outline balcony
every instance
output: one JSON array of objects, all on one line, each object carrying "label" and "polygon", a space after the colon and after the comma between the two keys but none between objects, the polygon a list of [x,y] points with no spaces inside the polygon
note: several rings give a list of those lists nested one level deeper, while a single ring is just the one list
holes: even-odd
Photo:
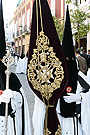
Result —
[{"label": "balcony", "polygon": [[16,30],[16,33],[13,33],[13,37],[16,41],[18,38],[21,38],[21,36],[29,35],[31,30],[30,31],[29,27],[27,31],[27,26],[26,25],[23,27],[24,26],[20,26],[20,28],[17,32]]}]

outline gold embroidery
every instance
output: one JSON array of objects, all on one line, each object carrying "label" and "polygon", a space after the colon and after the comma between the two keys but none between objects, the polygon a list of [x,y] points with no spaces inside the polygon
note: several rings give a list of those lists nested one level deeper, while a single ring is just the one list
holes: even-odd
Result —
[{"label": "gold embroidery", "polygon": [[[40,92],[42,96],[43,101],[45,104],[45,98],[47,102],[45,117],[44,134],[45,135],[50,135],[51,133],[47,127],[48,121],[48,107],[55,107],[51,105],[49,105],[49,101],[52,96],[52,94],[56,89],[60,88],[61,83],[64,78],[64,73],[63,69],[62,64],[56,56],[56,55],[53,51],[53,47],[49,47],[49,40],[47,36],[45,35],[44,34],[43,29],[42,12],[41,8],[41,4],[40,0],[39,1],[39,8],[38,7],[38,1],[36,0],[36,9],[37,27],[37,32],[36,49],[33,49],[33,53],[32,58],[29,63],[28,66],[28,79],[32,84],[34,89]],[[39,13],[40,13],[41,27],[41,31],[42,32],[38,33],[38,14]],[[40,8],[40,11],[39,12],[38,11]],[[39,36],[37,35],[40,34]]]},{"label": "gold embroidery", "polygon": [[51,134],[51,133],[47,127],[48,119],[48,108],[50,107],[54,107],[54,105],[49,105],[49,101],[48,100],[48,105],[46,105],[45,111],[46,109],[45,118],[44,131],[44,135],[48,135]]},{"label": "gold embroidery", "polygon": [[60,88],[61,83],[64,78],[64,73],[63,69],[62,64],[56,56],[56,55],[53,51],[53,47],[48,47],[49,45],[49,40],[47,36],[45,36],[43,31],[41,31],[40,34],[37,39],[36,42],[37,49],[33,49],[33,53],[32,58],[30,61],[30,64],[27,66],[29,67],[28,72],[28,78],[29,80],[32,84],[35,90],[40,91],[42,95],[42,97],[45,97],[47,101],[48,100],[49,100],[52,95],[53,91],[54,91],[58,88]]},{"label": "gold embroidery", "polygon": [[50,135],[52,133],[47,129],[49,128],[45,129],[44,130],[44,135]]},{"label": "gold embroidery", "polygon": [[58,125],[58,128],[56,132],[55,131],[55,135],[61,135],[61,127],[62,126]]}]

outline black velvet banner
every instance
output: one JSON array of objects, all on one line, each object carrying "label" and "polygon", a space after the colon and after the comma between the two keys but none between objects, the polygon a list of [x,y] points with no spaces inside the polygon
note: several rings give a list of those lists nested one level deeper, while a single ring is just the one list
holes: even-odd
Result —
[{"label": "black velvet banner", "polygon": [[[56,84],[56,89],[51,92],[51,96],[49,100],[49,105],[48,104],[47,100],[38,89],[37,91],[30,80],[28,80],[28,81],[31,88],[36,95],[44,102],[45,99],[45,103],[48,107],[48,120],[47,118],[48,124],[47,122],[48,127],[47,127],[51,133],[51,135],[55,135],[56,130],[57,132],[58,126],[60,124],[58,120],[56,112],[55,107],[51,107],[50,106],[55,106],[55,105],[57,101],[61,96],[65,90],[66,87],[68,82],[68,74],[66,62],[59,39],[54,25],[54,21],[53,21],[49,6],[47,0],[40,0],[41,6],[42,18],[43,28],[44,34],[48,37],[49,41],[50,42],[48,47],[51,49],[50,47],[54,48],[53,49],[53,54],[52,58],[55,54],[55,57],[57,57],[57,61],[59,60],[61,63],[62,68],[63,66],[64,77],[61,82],[61,83],[58,88]],[[37,27],[36,4],[36,0],[34,1],[33,10],[32,22],[31,31],[30,42],[28,54],[28,65],[32,59],[32,57],[36,56],[33,51],[33,49],[38,49],[37,48],[36,44],[37,34]],[[45,81],[45,76],[43,76],[43,74],[46,75],[43,72],[43,66],[41,66],[41,72],[39,71],[40,75],[41,73],[41,78],[39,78],[43,80],[44,81],[39,80],[41,81],[41,85],[39,86],[36,83],[37,87],[39,87],[43,85],[44,85]],[[47,75],[48,81],[54,82],[53,78],[54,77],[50,78],[49,79],[48,73],[49,75],[51,75],[51,71],[49,72],[48,70],[49,69],[53,67],[52,66],[54,66],[54,64],[52,65],[52,61],[49,61],[51,62],[46,65],[48,66],[49,64],[49,67],[47,70],[48,74]],[[41,32],[41,20],[39,6],[38,4],[38,12],[39,10],[38,16],[38,32]],[[31,78],[34,84],[35,84],[35,81],[33,81],[34,76],[37,72],[38,71],[34,71]],[[55,73],[56,68],[53,68],[52,75],[55,77],[56,77]],[[31,72],[34,70],[32,69],[33,70],[29,72]],[[48,59],[50,59],[49,56]],[[37,59],[34,60],[37,61]],[[44,68],[46,69],[47,67]],[[48,87],[50,86],[49,84]],[[38,1],[39,4],[39,0]],[[34,50],[36,51],[38,50]],[[47,81],[46,83],[48,83]],[[44,101],[43,99],[44,97]],[[48,56],[48,53],[47,54]],[[32,65],[32,62],[31,63]],[[36,67],[36,64],[35,65]],[[28,68],[29,70],[29,67]],[[45,70],[44,71],[46,72]],[[38,74],[37,75],[38,77]]]}]

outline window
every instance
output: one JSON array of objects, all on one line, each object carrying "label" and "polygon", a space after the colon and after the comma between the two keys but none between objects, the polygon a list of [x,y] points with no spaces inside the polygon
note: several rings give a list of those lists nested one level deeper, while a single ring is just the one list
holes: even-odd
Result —
[{"label": "window", "polygon": [[15,37],[17,37],[17,24],[15,24]]},{"label": "window", "polygon": [[21,54],[21,46],[19,46],[19,54]]},{"label": "window", "polygon": [[25,45],[22,46],[23,50],[23,54],[25,54]]},{"label": "window", "polygon": [[17,47],[15,47],[15,54],[17,54]]},{"label": "window", "polygon": [[19,18],[19,26],[21,26],[21,18]]},{"label": "window", "polygon": [[28,10],[27,13],[27,32],[30,28],[30,10]]},{"label": "window", "polygon": [[22,27],[22,32],[24,32],[25,20],[25,16],[23,14],[22,19],[22,23],[23,29]]}]

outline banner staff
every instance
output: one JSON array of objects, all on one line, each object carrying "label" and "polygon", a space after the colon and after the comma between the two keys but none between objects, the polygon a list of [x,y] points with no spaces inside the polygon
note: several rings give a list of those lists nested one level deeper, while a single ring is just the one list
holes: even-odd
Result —
[{"label": "banner staff", "polygon": [[[5,36],[4,27],[3,12],[2,4],[2,0],[0,0],[0,43],[2,47],[0,50],[0,58],[1,60],[7,68],[6,72],[5,70],[6,76],[6,89],[9,89],[9,77],[10,73],[9,68],[13,63],[14,61],[12,56],[11,55],[12,50],[11,46],[9,50],[7,50],[7,55],[6,52],[6,47]],[[5,135],[7,135],[7,128],[8,114],[8,103],[6,103],[5,110]]]},{"label": "banner staff", "polygon": [[[3,57],[2,61],[7,68],[5,72],[6,76],[6,89],[9,89],[9,77],[11,72],[10,72],[9,68],[14,62],[14,60],[12,56],[11,55],[12,49],[11,47],[8,51],[7,49],[7,54]],[[5,112],[5,135],[7,135],[7,129],[8,115],[8,103],[6,103]]]}]

